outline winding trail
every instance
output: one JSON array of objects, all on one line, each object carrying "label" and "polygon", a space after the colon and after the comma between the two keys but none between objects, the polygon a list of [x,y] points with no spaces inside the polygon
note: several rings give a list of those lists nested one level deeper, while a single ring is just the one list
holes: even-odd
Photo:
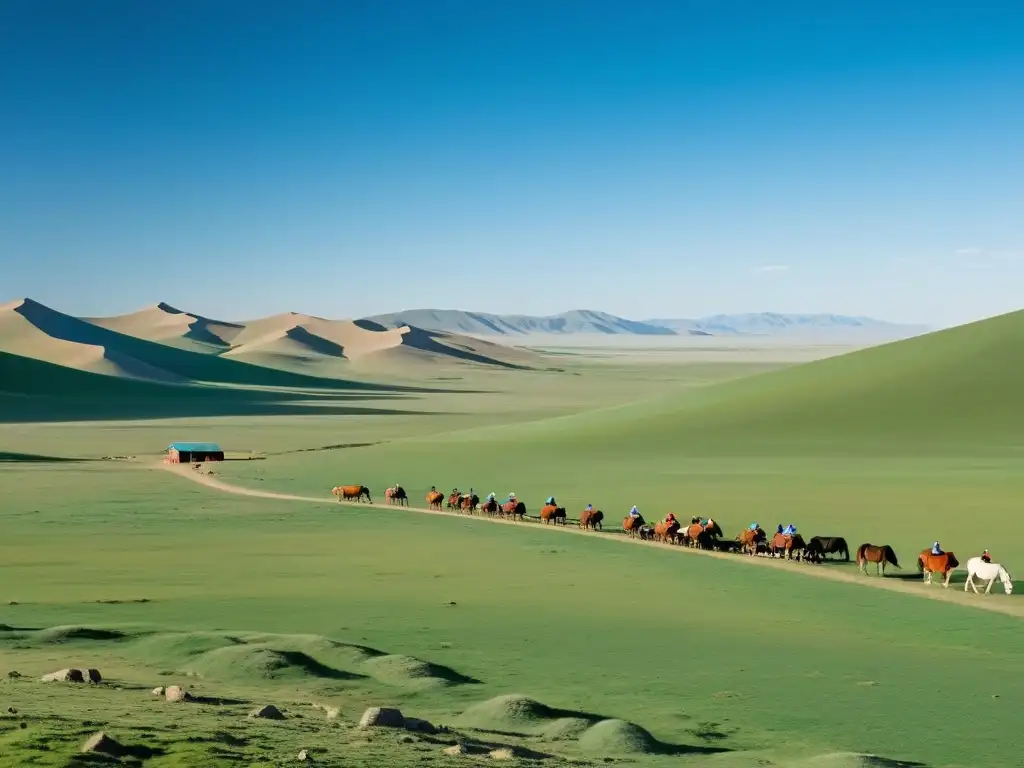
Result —
[{"label": "winding trail", "polygon": [[[761,557],[755,557],[695,549],[654,543],[619,535],[608,536],[571,526],[551,525],[543,529],[566,534],[595,537],[646,547],[657,547],[666,551],[719,559],[734,563],[744,563],[752,566],[780,569],[810,577],[886,590],[1003,614],[1024,619],[1024,603],[1002,593],[1000,584],[993,585],[993,593],[987,596],[964,592],[961,588],[944,588],[938,584],[926,585],[919,581],[886,577],[867,576],[829,565],[812,565]],[[473,515],[467,515],[416,507],[395,507],[354,502],[340,502],[333,498],[305,496],[255,490],[230,484],[193,470],[188,466],[161,463],[157,466],[193,482],[227,493],[255,498],[373,509],[383,509],[434,515],[485,523],[520,527],[529,524]]]}]

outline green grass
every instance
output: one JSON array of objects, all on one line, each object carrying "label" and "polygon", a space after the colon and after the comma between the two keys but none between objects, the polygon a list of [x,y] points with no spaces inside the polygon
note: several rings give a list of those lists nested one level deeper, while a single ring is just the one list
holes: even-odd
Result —
[{"label": "green grass", "polygon": [[[586,761],[625,760],[644,765],[867,765],[857,752],[941,766],[1013,765],[1024,656],[1017,617],[764,567],[623,544],[611,535],[567,536],[532,525],[512,527],[398,511],[234,497],[131,462],[42,462],[38,457],[146,454],[186,435],[269,456],[217,466],[220,479],[263,490],[327,496],[335,483],[364,482],[376,492],[400,480],[418,505],[429,485],[516,493],[532,507],[551,492],[573,513],[589,501],[606,510],[610,528],[633,502],[647,514],[713,514],[731,534],[754,518],[766,525],[794,521],[804,531],[893,544],[912,580],[914,553],[936,539],[965,556],[986,546],[1015,571],[1011,542],[1024,531],[1017,509],[1023,489],[1014,350],[1020,318],[1012,316],[983,325],[733,382],[737,367],[575,365],[568,374],[517,372],[463,379],[459,385],[476,393],[416,395],[416,409],[426,415],[191,419],[68,425],[11,425],[0,432],[0,450],[20,457],[0,470],[15,481],[5,498],[0,556],[0,625],[0,670],[14,668],[28,677],[0,682],[0,698],[19,713],[0,717],[0,765],[64,765],[86,734],[102,728],[125,742],[160,750],[145,765],[285,764],[302,748],[322,749],[317,762],[332,765],[450,764],[437,741],[401,734],[362,735],[352,727],[365,705],[398,705],[408,714],[451,725],[463,738]],[[30,679],[68,665],[98,666],[112,684],[80,690]],[[177,681],[213,702],[169,709],[148,690]],[[246,712],[272,702],[289,716],[283,723],[253,723]],[[331,721],[313,703],[340,709]]]}]

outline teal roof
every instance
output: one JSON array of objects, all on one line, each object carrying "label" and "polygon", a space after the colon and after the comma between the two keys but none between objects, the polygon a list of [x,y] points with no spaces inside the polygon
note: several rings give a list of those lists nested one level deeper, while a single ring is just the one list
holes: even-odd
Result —
[{"label": "teal roof", "polygon": [[175,442],[168,445],[168,450],[174,449],[180,452],[200,452],[205,453],[222,452],[220,446],[214,443],[200,442]]}]

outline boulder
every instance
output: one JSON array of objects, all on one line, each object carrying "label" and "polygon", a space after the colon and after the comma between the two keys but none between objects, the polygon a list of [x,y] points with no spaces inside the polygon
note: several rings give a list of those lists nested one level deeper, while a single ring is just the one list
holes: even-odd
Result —
[{"label": "boulder", "polygon": [[285,719],[285,717],[281,711],[274,705],[265,705],[249,713],[250,718],[281,720]]},{"label": "boulder", "polygon": [[158,686],[152,690],[152,695],[163,697],[165,694],[165,688],[162,686]]},{"label": "boulder", "polygon": [[465,746],[461,743],[445,748],[443,751],[444,754],[451,756],[457,756],[466,755],[469,753]]},{"label": "boulder", "polygon": [[188,701],[193,697],[182,687],[175,685],[167,687],[164,692],[165,698],[167,701],[176,702]]},{"label": "boulder", "polygon": [[359,723],[359,728],[376,727],[383,727],[400,728],[404,727],[405,720],[400,710],[392,708],[371,707],[364,712]]},{"label": "boulder", "polygon": [[81,748],[81,753],[97,753],[112,756],[117,756],[123,754],[123,747],[116,741],[108,736],[103,732],[98,732],[92,736],[85,742]]},{"label": "boulder", "polygon": [[93,668],[89,668],[86,673],[86,677],[90,683],[102,683],[102,677],[98,669]]},{"label": "boulder", "polygon": [[73,668],[67,668],[44,675],[41,679],[46,682],[68,682],[83,683],[85,679],[81,670]]},{"label": "boulder", "polygon": [[309,761],[310,757],[307,750],[305,749],[299,751],[297,758],[300,761]]},{"label": "boulder", "polygon": [[508,748],[495,749],[489,753],[489,758],[496,760],[511,760],[515,758],[515,754],[513,750]]},{"label": "boulder", "polygon": [[429,734],[435,734],[439,731],[435,726],[428,721],[417,718],[404,718],[404,727],[410,731]]}]

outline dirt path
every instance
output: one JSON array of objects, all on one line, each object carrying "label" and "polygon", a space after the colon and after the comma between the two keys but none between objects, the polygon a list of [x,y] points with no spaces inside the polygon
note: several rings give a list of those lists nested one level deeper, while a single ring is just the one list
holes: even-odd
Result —
[{"label": "dirt path", "polygon": [[[1003,594],[1001,584],[995,584],[991,596],[964,593],[961,587],[944,589],[940,584],[927,585],[916,581],[868,576],[835,567],[807,565],[768,558],[744,556],[653,543],[618,535],[601,538],[646,547],[658,547],[668,551],[713,558],[754,566],[786,570],[806,576],[886,590],[1024,618],[1024,604]],[[159,466],[191,481],[231,494],[258,498],[374,509],[371,505],[355,502],[340,502],[332,498],[293,495],[263,491],[232,485],[184,466],[161,463]],[[505,520],[412,507],[392,507],[377,504],[376,508],[393,509],[500,525],[521,526],[525,524]],[[591,537],[602,535],[572,526],[551,525],[544,528],[553,532]]]}]

